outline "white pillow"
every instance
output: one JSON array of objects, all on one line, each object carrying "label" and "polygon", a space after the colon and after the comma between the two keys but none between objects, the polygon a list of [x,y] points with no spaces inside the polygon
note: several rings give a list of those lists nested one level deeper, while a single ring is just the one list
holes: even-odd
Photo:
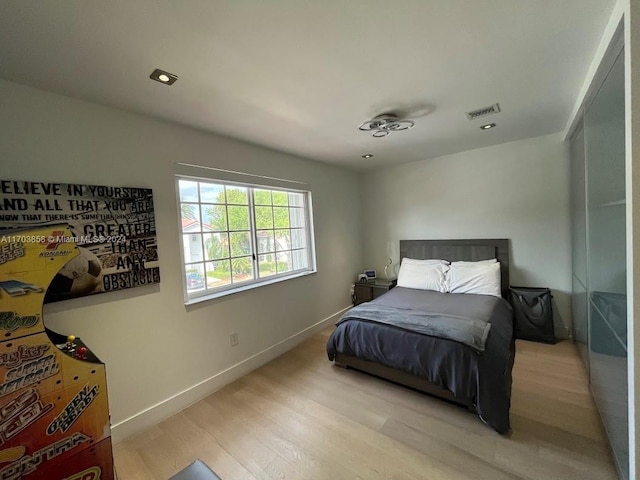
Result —
[{"label": "white pillow", "polygon": [[497,263],[497,259],[493,258],[493,259],[482,260],[478,261],[455,261],[450,264],[454,265],[469,265],[474,266],[472,265],[492,264]]},{"label": "white pillow", "polygon": [[443,261],[421,261],[403,258],[398,276],[397,286],[416,289],[437,291],[442,293],[446,293],[445,275],[449,267],[446,263],[440,263]]},{"label": "white pillow", "polygon": [[453,293],[460,293],[490,295],[498,297],[501,297],[501,284],[500,263],[496,263],[472,265],[457,265],[454,263],[450,267],[446,274],[446,287],[448,292]]}]

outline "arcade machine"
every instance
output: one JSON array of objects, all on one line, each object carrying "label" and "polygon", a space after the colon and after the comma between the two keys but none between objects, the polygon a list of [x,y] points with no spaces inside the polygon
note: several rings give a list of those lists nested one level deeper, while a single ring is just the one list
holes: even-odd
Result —
[{"label": "arcade machine", "polygon": [[105,366],[78,337],[57,334],[44,327],[42,315],[43,301],[47,288],[60,268],[79,253],[66,225],[53,228],[59,236],[52,238],[52,226],[0,234],[0,480],[114,480]]}]

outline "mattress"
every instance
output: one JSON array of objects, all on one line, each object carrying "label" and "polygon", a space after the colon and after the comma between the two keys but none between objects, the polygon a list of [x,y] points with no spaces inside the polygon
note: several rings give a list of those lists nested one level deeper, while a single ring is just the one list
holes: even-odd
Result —
[{"label": "mattress", "polygon": [[511,392],[511,375],[515,351],[513,332],[513,317],[510,305],[503,299],[484,295],[454,294],[397,287],[370,302],[386,307],[416,310],[429,313],[444,312],[449,315],[468,316],[481,311],[482,319],[490,323],[491,327],[482,352],[456,341],[407,330],[397,326],[365,320],[351,319],[339,323],[327,342],[328,359],[333,360],[337,353],[384,365],[424,379],[440,388],[450,391],[458,401],[475,410],[483,421],[500,433],[505,433],[510,430],[509,415]]}]

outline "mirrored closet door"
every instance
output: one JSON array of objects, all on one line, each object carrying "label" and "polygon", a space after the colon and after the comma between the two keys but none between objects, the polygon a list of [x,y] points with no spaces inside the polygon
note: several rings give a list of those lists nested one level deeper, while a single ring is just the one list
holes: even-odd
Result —
[{"label": "mirrored closet door", "polygon": [[589,372],[591,391],[604,424],[621,478],[628,478],[627,339],[626,284],[625,121],[624,86],[624,56],[621,50],[601,85],[584,110],[583,126],[574,136],[571,143],[573,273],[573,290],[572,295],[574,326],[573,333]]}]

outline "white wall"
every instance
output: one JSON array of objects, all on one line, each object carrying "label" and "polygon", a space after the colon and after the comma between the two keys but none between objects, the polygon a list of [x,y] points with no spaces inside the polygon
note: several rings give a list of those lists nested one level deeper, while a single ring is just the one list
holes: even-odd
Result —
[{"label": "white wall", "polygon": [[[230,371],[224,371],[335,314],[350,304],[349,287],[361,264],[359,183],[357,174],[348,171],[154,119],[56,95],[0,80],[0,178],[153,188],[156,213],[161,284],[59,303],[45,307],[45,324],[62,333],[79,335],[107,365],[110,404],[116,440],[169,414],[269,358],[291,347],[301,336],[277,346]],[[183,304],[174,169],[176,161],[308,182],[313,190],[313,197],[318,273],[185,308]],[[239,347],[230,347],[229,332],[239,332]]]},{"label": "white wall", "polygon": [[560,318],[556,318],[557,333],[566,334],[561,323],[570,328],[571,255],[570,232],[569,161],[568,147],[558,133],[494,146],[373,171],[364,175],[362,183],[363,203],[364,261],[374,262],[365,267],[374,267],[381,271],[387,258],[391,256],[396,265],[399,261],[399,239],[507,238],[511,240],[510,284],[522,286],[546,286],[552,288]]}]

